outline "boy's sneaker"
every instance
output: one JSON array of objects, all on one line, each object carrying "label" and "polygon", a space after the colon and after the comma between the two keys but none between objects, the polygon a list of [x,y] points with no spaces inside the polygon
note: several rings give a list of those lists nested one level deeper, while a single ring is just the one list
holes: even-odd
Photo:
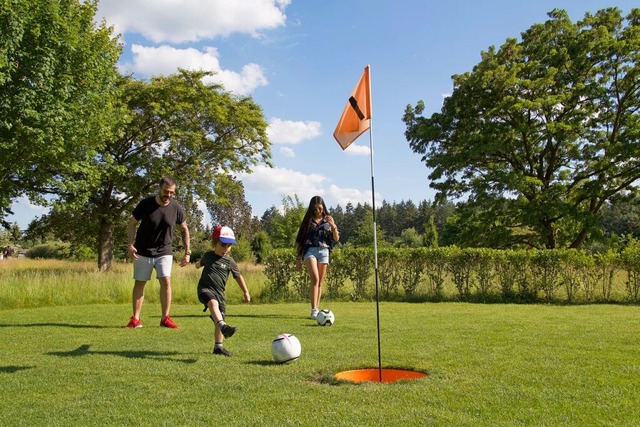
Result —
[{"label": "boy's sneaker", "polygon": [[314,321],[317,317],[318,311],[319,310],[314,308],[314,309],[311,310],[311,313],[309,317],[310,319],[314,319]]},{"label": "boy's sneaker", "polygon": [[142,328],[142,325],[139,319],[137,319],[133,316],[132,316],[129,322],[125,327],[126,328],[132,329],[133,328]]},{"label": "boy's sneaker", "polygon": [[223,335],[225,338],[229,338],[236,332],[237,328],[226,324],[223,327],[222,325],[221,331]]},{"label": "boy's sneaker", "polygon": [[161,319],[160,325],[161,327],[165,327],[169,328],[178,329],[179,327],[178,325],[174,323],[170,317],[171,316],[166,316],[162,321]]},{"label": "boy's sneaker", "polygon": [[213,352],[213,354],[220,355],[222,355],[226,357],[231,357],[232,355],[232,353],[227,350],[223,347],[214,347]]}]

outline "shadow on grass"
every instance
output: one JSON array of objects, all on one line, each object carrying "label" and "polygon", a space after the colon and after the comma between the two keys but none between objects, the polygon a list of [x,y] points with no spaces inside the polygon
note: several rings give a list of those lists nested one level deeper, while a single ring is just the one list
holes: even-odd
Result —
[{"label": "shadow on grass", "polygon": [[35,368],[32,366],[0,366],[0,373],[14,373],[20,371]]},{"label": "shadow on grass", "polygon": [[281,365],[281,364],[272,360],[253,360],[255,361],[250,361],[246,362],[247,364],[259,366],[272,366]]},{"label": "shadow on grass", "polygon": [[85,344],[77,348],[77,349],[66,352],[50,352],[44,354],[62,357],[76,357],[88,355],[111,355],[135,359],[167,360],[183,363],[191,364],[196,362],[198,359],[181,359],[170,357],[173,356],[178,356],[182,354],[178,352],[139,351],[102,351],[90,350],[90,344]]},{"label": "shadow on grass", "polygon": [[80,329],[121,329],[121,326],[115,326],[93,325],[74,324],[66,323],[60,323],[44,322],[42,323],[37,323],[15,324],[0,324],[0,328],[7,327],[60,327]]},{"label": "shadow on grass", "polygon": [[[305,316],[299,315],[289,315],[267,314],[238,314],[231,312],[233,313],[226,313],[227,318],[249,318],[272,319],[293,319],[306,318]],[[171,315],[172,319],[187,318],[208,318],[209,316],[208,312],[201,314]]]}]

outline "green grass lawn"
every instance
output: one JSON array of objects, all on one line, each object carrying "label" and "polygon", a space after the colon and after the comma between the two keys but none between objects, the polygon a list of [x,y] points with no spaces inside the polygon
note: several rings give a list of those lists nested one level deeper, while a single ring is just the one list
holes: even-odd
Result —
[{"label": "green grass lawn", "polygon": [[[320,327],[307,318],[307,304],[229,305],[228,322],[240,330],[224,344],[234,355],[231,359],[212,355],[213,327],[198,305],[173,305],[172,316],[182,329],[170,330],[159,327],[159,305],[151,303],[143,306],[143,329],[123,330],[130,314],[129,304],[72,306],[0,310],[0,426],[29,425],[123,425],[176,426],[209,425],[330,426],[363,425],[506,426],[633,426],[640,421],[640,307],[611,305],[574,306],[380,303],[382,367],[397,367],[429,372],[426,378],[389,384],[377,383],[354,384],[334,381],[333,374],[345,370],[378,367],[376,315],[375,303],[329,303],[337,318],[333,327]],[[271,341],[280,331],[295,334],[303,345],[301,358],[288,366],[273,363],[270,352]]]}]

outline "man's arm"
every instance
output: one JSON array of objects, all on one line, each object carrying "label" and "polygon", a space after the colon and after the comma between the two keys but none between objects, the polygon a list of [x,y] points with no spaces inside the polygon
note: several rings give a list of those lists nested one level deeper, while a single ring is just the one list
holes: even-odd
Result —
[{"label": "man's arm", "polygon": [[136,228],[138,221],[134,216],[131,216],[128,226],[127,230],[128,242],[128,252],[129,256],[133,259],[137,259],[137,250],[134,245],[135,241]]},{"label": "man's arm", "polygon": [[185,254],[183,259],[180,263],[180,266],[184,266],[188,264],[190,260],[190,253],[191,255],[190,246],[190,237],[187,222],[185,221],[179,225],[181,225],[181,230],[183,243],[185,248]]}]

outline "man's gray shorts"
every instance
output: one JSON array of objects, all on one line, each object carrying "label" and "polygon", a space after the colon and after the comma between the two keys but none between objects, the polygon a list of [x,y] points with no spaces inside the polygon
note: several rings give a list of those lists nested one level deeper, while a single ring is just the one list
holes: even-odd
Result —
[{"label": "man's gray shorts", "polygon": [[158,257],[146,257],[138,255],[138,260],[133,259],[134,273],[134,280],[139,281],[147,281],[151,279],[151,272],[155,267],[156,273],[156,277],[158,278],[170,277],[173,263],[173,255],[166,255]]}]

